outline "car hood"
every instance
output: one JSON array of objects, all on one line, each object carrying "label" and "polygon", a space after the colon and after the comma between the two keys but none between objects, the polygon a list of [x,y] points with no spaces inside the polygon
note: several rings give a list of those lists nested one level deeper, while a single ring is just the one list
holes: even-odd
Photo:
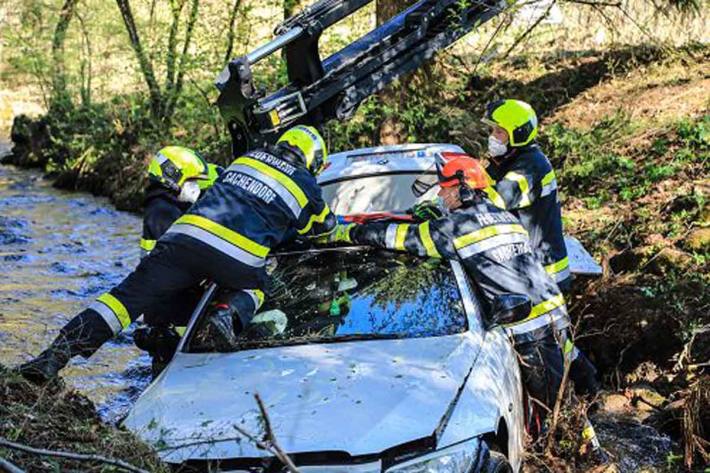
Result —
[{"label": "car hood", "polygon": [[373,454],[403,443],[432,435],[446,413],[474,362],[479,348],[469,333],[439,337],[397,340],[377,340],[267,348],[224,354],[194,354],[178,353],[171,364],[140,397],[124,423],[142,438],[157,447],[165,461],[177,463],[190,459],[210,459],[269,456],[241,437],[234,425],[260,438],[263,433],[254,394],[258,393],[264,402],[277,440],[285,452],[341,451],[354,455]]}]

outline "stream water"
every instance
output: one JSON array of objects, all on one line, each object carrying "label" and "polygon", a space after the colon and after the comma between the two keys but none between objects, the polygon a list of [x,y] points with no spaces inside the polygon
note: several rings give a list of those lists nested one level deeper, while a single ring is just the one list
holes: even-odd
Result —
[{"label": "stream water", "polygon": [[[140,218],[132,214],[114,210],[108,200],[84,194],[56,190],[39,172],[23,170],[8,166],[0,166],[0,363],[13,366],[37,354],[50,343],[62,325],[93,299],[114,285],[136,265],[139,256]],[[150,380],[149,358],[133,346],[130,331],[104,345],[89,361],[77,357],[62,374],[66,381],[90,397],[96,404],[102,417],[111,422],[123,415],[137,395]]]}]

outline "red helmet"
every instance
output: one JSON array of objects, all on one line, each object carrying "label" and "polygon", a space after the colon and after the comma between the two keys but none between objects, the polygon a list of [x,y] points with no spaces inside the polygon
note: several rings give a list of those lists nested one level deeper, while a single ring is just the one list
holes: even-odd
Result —
[{"label": "red helmet", "polygon": [[442,187],[451,187],[458,186],[465,183],[472,189],[485,189],[489,184],[488,176],[478,160],[467,156],[460,156],[449,160],[438,170],[439,178],[439,185]]}]

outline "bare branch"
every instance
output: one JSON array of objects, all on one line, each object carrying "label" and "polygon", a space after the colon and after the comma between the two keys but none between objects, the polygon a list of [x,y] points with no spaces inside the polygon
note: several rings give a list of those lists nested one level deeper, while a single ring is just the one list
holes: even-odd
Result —
[{"label": "bare branch", "polygon": [[622,2],[606,2],[602,1],[584,0],[562,0],[566,3],[570,3],[586,5],[597,7],[617,7],[617,8],[622,6]]},{"label": "bare branch", "polygon": [[2,458],[0,458],[0,471],[7,473],[25,473],[25,471],[19,468],[15,465],[9,461]]},{"label": "bare branch", "polygon": [[535,21],[523,34],[519,36],[503,55],[504,59],[508,57],[513,50],[546,18],[551,10],[556,4],[556,0],[553,0],[548,6],[543,14],[538,17]]},{"label": "bare branch", "polygon": [[134,466],[124,461],[93,454],[82,454],[70,452],[57,451],[44,449],[40,449],[9,441],[3,437],[0,437],[0,446],[6,448],[20,451],[36,455],[63,458],[79,461],[97,462],[114,466],[130,472],[139,473],[149,473],[148,471]]},{"label": "bare branch", "polygon": [[271,422],[260,395],[256,392],[255,396],[260,412],[264,421],[266,436],[272,447],[274,452],[279,459],[288,469],[292,473],[298,473],[298,470],[286,453],[281,449],[277,442],[271,426]]}]

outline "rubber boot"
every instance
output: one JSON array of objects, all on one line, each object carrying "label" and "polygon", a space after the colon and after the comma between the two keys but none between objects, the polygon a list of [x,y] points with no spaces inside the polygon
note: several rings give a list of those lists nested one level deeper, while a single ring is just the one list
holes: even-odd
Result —
[{"label": "rubber boot", "polygon": [[[231,310],[226,304],[219,304],[209,316],[206,323],[206,339],[210,340],[216,351],[223,352],[228,352],[233,350],[237,343],[235,331],[235,317],[238,321],[238,316],[234,317],[235,312]],[[241,329],[241,325],[237,323],[238,329]]]},{"label": "rubber boot", "polygon": [[16,370],[26,379],[33,383],[41,385],[57,378],[60,370],[63,369],[72,357],[72,352],[70,344],[64,334],[61,333],[48,348],[35,358],[19,366]]}]

